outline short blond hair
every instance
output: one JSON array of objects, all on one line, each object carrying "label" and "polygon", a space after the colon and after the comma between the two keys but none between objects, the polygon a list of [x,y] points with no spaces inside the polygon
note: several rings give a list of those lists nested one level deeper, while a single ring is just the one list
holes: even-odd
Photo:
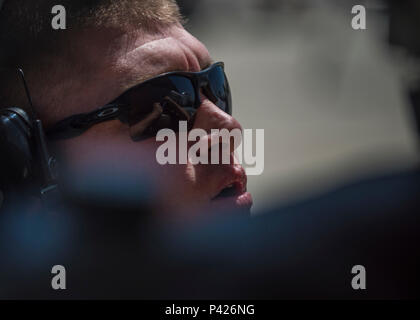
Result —
[{"label": "short blond hair", "polygon": [[[45,61],[50,61],[61,55],[67,46],[66,42],[76,41],[79,34],[92,28],[113,28],[124,31],[137,30],[145,33],[158,31],[162,27],[176,23],[184,23],[175,0],[62,0],[58,2],[66,8],[66,30],[53,30],[51,23],[52,17],[51,10],[53,6],[57,4],[57,0],[5,0],[0,13],[0,70],[5,67],[12,68],[22,67],[25,73],[40,74],[41,78],[46,75],[42,71],[45,67]],[[15,104],[20,102],[13,84],[0,72],[0,108],[9,103]]]},{"label": "short blond hair", "polygon": [[63,32],[58,32],[52,29],[51,24],[52,15],[50,10],[57,4],[57,0],[6,0],[0,12],[0,65],[14,64],[19,60],[27,60],[26,55],[34,56],[48,50],[51,54],[52,45],[60,42],[64,37],[70,37],[75,34],[77,30],[90,27],[103,27],[125,29],[139,29],[145,32],[153,32],[158,27],[183,21],[175,0],[62,0],[58,2],[66,8],[67,31]]}]

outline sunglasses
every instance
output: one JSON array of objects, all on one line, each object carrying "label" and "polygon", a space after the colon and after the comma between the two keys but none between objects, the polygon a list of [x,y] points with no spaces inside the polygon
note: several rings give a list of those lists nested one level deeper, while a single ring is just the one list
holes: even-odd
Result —
[{"label": "sunglasses", "polygon": [[200,94],[201,92],[220,109],[231,116],[232,110],[231,94],[223,62],[216,62],[206,69],[199,72],[169,72],[150,79],[137,85],[125,92],[114,101],[92,112],[74,115],[60,121],[47,131],[47,136],[52,139],[62,139],[74,137],[80,135],[92,126],[105,121],[117,119],[129,125],[131,138],[136,141],[155,135],[161,129],[167,128],[177,130],[180,121],[187,121],[189,130],[193,124],[195,114],[202,102]]}]

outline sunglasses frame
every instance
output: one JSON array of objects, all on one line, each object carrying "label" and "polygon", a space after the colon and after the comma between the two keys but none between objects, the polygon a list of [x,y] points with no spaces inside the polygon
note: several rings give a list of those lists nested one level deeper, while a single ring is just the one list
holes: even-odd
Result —
[{"label": "sunglasses frame", "polygon": [[[89,113],[77,114],[64,119],[58,122],[50,129],[46,133],[49,138],[56,139],[65,139],[74,137],[80,135],[92,126],[105,121],[119,119],[124,123],[128,122],[125,118],[126,112],[129,105],[119,102],[125,94],[132,90],[135,90],[154,81],[170,76],[179,76],[187,78],[192,82],[195,92],[194,109],[198,109],[202,102],[200,92],[201,88],[205,88],[210,84],[209,73],[216,67],[221,67],[223,71],[224,77],[228,92],[226,104],[228,108],[225,112],[231,115],[232,111],[231,95],[229,83],[224,70],[224,62],[215,62],[207,68],[198,72],[175,71],[164,73],[144,81],[127,90],[112,102]],[[205,95],[213,95],[213,97],[207,97],[211,100],[219,99],[210,90],[205,89]]]},{"label": "sunglasses frame", "polygon": [[[202,102],[200,93],[200,89],[204,87],[210,83],[209,76],[210,72],[216,67],[221,67],[224,73],[225,81],[228,85],[228,89],[230,94],[230,89],[228,81],[226,76],[224,72],[224,62],[215,62],[205,69],[198,72],[177,71],[167,72],[147,80],[129,89],[120,96],[121,97],[126,93],[132,90],[135,90],[142,86],[146,85],[162,78],[170,76],[179,76],[187,78],[192,81],[195,92],[195,96],[194,107],[196,109],[200,106]],[[227,113],[231,114],[231,101],[228,101],[230,108]],[[211,92],[204,92],[207,94],[211,94]],[[118,102],[119,98],[113,101]]]}]

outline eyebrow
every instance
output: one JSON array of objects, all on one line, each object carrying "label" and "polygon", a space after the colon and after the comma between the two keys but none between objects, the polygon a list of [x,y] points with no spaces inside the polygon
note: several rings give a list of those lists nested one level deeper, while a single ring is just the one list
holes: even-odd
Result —
[{"label": "eyebrow", "polygon": [[207,69],[209,67],[213,64],[215,63],[215,59],[214,61],[211,57],[209,61],[208,59],[208,62],[204,65],[205,66],[200,69],[202,70]]},{"label": "eyebrow", "polygon": [[[154,78],[168,73],[175,72],[185,72],[185,70],[175,69],[168,67],[168,69],[159,74],[149,74],[143,75],[137,79],[130,85],[125,89],[124,90],[122,94],[127,91],[136,86],[144,82]],[[200,71],[204,70],[208,68],[213,64],[215,63],[215,59],[209,58],[211,59],[205,59],[206,63],[202,66],[200,61],[200,64],[201,69]]]}]

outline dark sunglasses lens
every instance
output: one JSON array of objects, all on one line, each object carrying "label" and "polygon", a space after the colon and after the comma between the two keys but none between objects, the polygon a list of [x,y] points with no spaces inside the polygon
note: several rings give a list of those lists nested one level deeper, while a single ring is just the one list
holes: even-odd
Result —
[{"label": "dark sunglasses lens", "polygon": [[217,106],[225,112],[229,114],[232,112],[231,107],[231,95],[229,85],[222,66],[217,66],[210,70],[208,77],[209,79],[209,84],[212,92],[217,101],[214,101]]},{"label": "dark sunglasses lens", "polygon": [[191,113],[194,112],[196,99],[195,89],[190,79],[182,76],[178,76],[174,75],[175,76],[169,76],[169,80],[171,81],[171,92],[169,96],[173,100],[182,107],[186,109]]},{"label": "dark sunglasses lens", "polygon": [[[129,90],[121,98],[121,102],[129,105],[127,117],[126,121],[130,124],[131,137],[136,140],[142,136],[148,136],[156,134],[156,131],[162,128],[170,128],[174,127],[178,109],[174,109],[172,104],[165,104],[168,97],[190,114],[194,113],[194,107],[196,99],[195,89],[191,80],[186,77],[175,75],[165,76],[151,80]],[[162,115],[155,107],[155,103],[160,103],[163,109]]]},{"label": "dark sunglasses lens", "polygon": [[145,116],[149,114],[153,111],[153,105],[156,103],[162,103],[167,96],[183,107],[193,107],[196,97],[194,87],[190,79],[180,76],[173,76],[161,77],[145,83],[133,88],[126,92],[122,98],[122,102],[130,106],[129,118],[128,121],[132,123],[140,120]]},{"label": "dark sunglasses lens", "polygon": [[[177,128],[179,120],[187,120],[192,118],[196,110],[199,106],[196,94],[197,89],[193,82],[194,80],[182,75],[173,74],[156,78],[141,84],[127,91],[121,98],[121,102],[129,106],[126,116],[126,120],[130,125],[130,131],[133,139],[137,139],[137,137],[154,135],[159,130],[163,128]],[[231,115],[231,95],[229,85],[222,66],[220,65],[214,65],[206,74],[208,81],[207,88],[210,94],[208,96],[220,109]],[[155,103],[160,103],[162,108],[156,107]]]}]

